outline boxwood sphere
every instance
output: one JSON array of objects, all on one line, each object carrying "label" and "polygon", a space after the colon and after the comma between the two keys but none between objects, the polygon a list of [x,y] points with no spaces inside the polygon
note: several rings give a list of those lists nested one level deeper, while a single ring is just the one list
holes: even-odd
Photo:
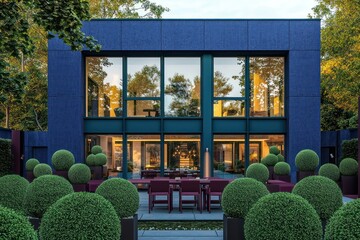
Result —
[{"label": "boxwood sphere", "polygon": [[269,177],[269,171],[267,167],[263,164],[259,163],[253,163],[247,168],[246,173],[246,177],[253,178],[265,184]]},{"label": "boxwood sphere", "polygon": [[38,164],[40,163],[37,159],[33,158],[31,158],[27,160],[25,166],[26,170],[29,171],[33,171],[34,167]]},{"label": "boxwood sphere", "polygon": [[52,205],[44,215],[41,222],[39,233],[42,240],[75,239],[99,239],[116,240],[120,239],[120,222],[115,210],[111,203],[98,194],[85,192],[77,192],[65,196]]},{"label": "boxwood sphere", "polygon": [[341,161],[339,165],[339,168],[341,175],[351,176],[352,175],[356,175],[358,171],[358,163],[355,159],[351,158],[345,158],[342,160]]},{"label": "boxwood sphere", "polygon": [[280,154],[280,151],[277,146],[271,146],[269,149],[270,154],[272,154],[276,155]]},{"label": "boxwood sphere", "polygon": [[56,170],[63,170],[67,171],[75,162],[75,160],[74,156],[70,151],[63,149],[56,151],[52,156],[51,160],[53,165]]},{"label": "boxwood sphere", "polygon": [[107,162],[107,156],[103,153],[99,153],[95,155],[95,165],[98,166],[102,166],[106,164]]},{"label": "boxwood sphere", "polygon": [[319,163],[319,157],[315,151],[308,149],[304,149],[306,150],[302,150],[296,155],[295,160],[295,164],[299,171],[315,171]]},{"label": "boxwood sphere", "polygon": [[78,184],[85,184],[90,181],[91,177],[91,171],[89,167],[86,164],[78,163],[71,166],[68,172],[68,177],[71,183]]},{"label": "boxwood sphere", "polygon": [[95,155],[99,153],[102,153],[102,147],[100,145],[96,145],[91,148],[91,153]]},{"label": "boxwood sphere", "polygon": [[282,154],[278,154],[277,157],[278,158],[278,162],[284,162],[285,160],[284,156]]},{"label": "boxwood sphere", "polygon": [[329,178],[336,182],[339,181],[340,177],[340,172],[338,166],[332,163],[325,163],[327,164],[323,164],[319,169],[319,175],[322,176]]},{"label": "boxwood sphere", "polygon": [[279,192],[267,195],[258,200],[249,211],[245,219],[244,231],[246,240],[262,240],[266,239],[287,240],[322,240],[322,227],[320,219],[315,210],[305,199],[297,195],[285,192]]},{"label": "boxwood sphere", "polygon": [[115,209],[120,219],[126,217],[130,217],[134,215],[137,211],[139,207],[139,195],[137,189],[133,184],[126,180],[121,178],[113,178],[105,181],[96,189],[96,193],[102,196],[106,199],[111,202]]},{"label": "boxwood sphere", "polygon": [[239,218],[244,218],[249,210],[256,201],[265,195],[269,194],[269,192],[264,184],[254,179],[250,178],[240,178],[233,181],[226,186],[223,192],[222,197],[221,205],[224,212],[226,216],[230,217]]},{"label": "boxwood sphere", "polygon": [[276,155],[271,153],[269,154],[261,160],[261,163],[265,165],[266,166],[274,166],[278,161],[278,159]]},{"label": "boxwood sphere", "polygon": [[326,226],[325,233],[325,240],[343,240],[356,239],[360,239],[360,199],[356,199],[343,205],[339,210],[337,210],[331,218]]},{"label": "boxwood sphere", "polygon": [[95,166],[96,164],[96,159],[94,154],[89,154],[86,159],[86,164],[89,166]]},{"label": "boxwood sphere", "polygon": [[13,240],[17,239],[36,240],[37,238],[36,233],[33,228],[32,226],[26,217],[18,213],[13,210],[0,205],[0,238],[3,239],[13,239]]},{"label": "boxwood sphere", "polygon": [[35,217],[41,218],[47,209],[60,198],[66,195],[74,192],[72,186],[69,181],[62,177],[55,175],[45,175],[35,179],[32,183],[30,183],[27,189],[24,200],[24,204],[25,212],[29,215]]},{"label": "boxwood sphere", "polygon": [[303,179],[296,184],[291,192],[298,195],[305,199],[314,207],[321,219],[327,220],[333,215],[335,211],[339,209],[343,204],[342,196],[342,192],[337,183],[330,179],[322,176],[310,176]]},{"label": "boxwood sphere", "polygon": [[274,173],[278,175],[289,175],[291,171],[291,168],[289,164],[285,162],[279,162],[275,164],[274,169]]},{"label": "boxwood sphere", "polygon": [[24,178],[18,175],[12,174],[10,175],[6,175],[2,177],[0,177],[0,205],[10,208],[18,212],[23,212],[23,203],[25,195],[26,190],[29,184],[29,182]]},{"label": "boxwood sphere", "polygon": [[36,165],[33,171],[33,173],[36,178],[44,175],[51,175],[52,173],[52,169],[49,165],[44,163],[41,163]]}]

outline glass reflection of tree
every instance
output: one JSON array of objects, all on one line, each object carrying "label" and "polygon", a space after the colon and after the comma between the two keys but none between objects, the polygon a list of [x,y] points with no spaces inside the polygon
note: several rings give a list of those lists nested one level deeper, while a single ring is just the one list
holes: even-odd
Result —
[{"label": "glass reflection of tree", "polygon": [[233,87],[232,85],[227,82],[229,82],[229,78],[226,78],[220,71],[216,71],[214,74],[214,97],[224,97],[228,95],[233,89]]}]

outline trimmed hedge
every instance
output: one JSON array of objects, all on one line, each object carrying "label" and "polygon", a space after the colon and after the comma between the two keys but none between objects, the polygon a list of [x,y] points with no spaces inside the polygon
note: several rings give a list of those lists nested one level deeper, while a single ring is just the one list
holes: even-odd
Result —
[{"label": "trimmed hedge", "polygon": [[356,199],[343,205],[339,210],[337,210],[331,218],[326,226],[325,233],[325,240],[341,240],[356,239],[360,239],[360,199]]},{"label": "trimmed hedge", "polygon": [[323,232],[320,219],[315,210],[305,199],[297,195],[285,192],[279,192],[267,195],[258,200],[249,211],[246,217],[244,226],[245,238],[249,240],[262,240],[266,239],[287,240],[321,240]]},{"label": "trimmed hedge", "polygon": [[102,147],[100,145],[96,145],[91,148],[91,153],[95,155],[99,153],[102,153]]},{"label": "trimmed hedge", "polygon": [[116,240],[120,239],[120,222],[115,210],[111,203],[98,194],[85,192],[77,192],[65,196],[52,205],[44,215],[41,223],[39,233],[42,240],[75,239],[99,239]]},{"label": "trimmed hedge", "polygon": [[252,178],[257,180],[263,183],[266,183],[269,178],[269,171],[267,167],[264,164],[260,163],[253,163],[247,168],[246,173],[246,177]]},{"label": "trimmed hedge", "polygon": [[269,153],[272,154],[276,155],[280,154],[280,151],[277,146],[271,146],[269,149]]},{"label": "trimmed hedge", "polygon": [[26,217],[18,213],[13,210],[0,205],[0,238],[3,239],[15,240],[19,239],[34,240],[38,239],[36,233],[33,228],[32,226]]},{"label": "trimmed hedge", "polygon": [[319,157],[315,151],[308,149],[306,149],[301,151],[296,155],[295,160],[295,164],[299,171],[315,171],[315,170],[319,164]]},{"label": "trimmed hedge", "polygon": [[326,177],[320,176],[310,176],[303,179],[296,184],[291,192],[298,195],[305,199],[314,207],[321,219],[329,220],[336,210],[337,210],[343,205],[342,192],[337,183],[330,179]]},{"label": "trimmed hedge", "polygon": [[38,165],[40,163],[39,160],[38,160],[34,158],[31,158],[27,160],[25,166],[26,170],[29,171],[33,171],[33,170],[37,164]]},{"label": "trimmed hedge", "polygon": [[342,158],[349,158],[358,159],[358,139],[356,138],[349,140],[344,140],[341,145],[342,153]]},{"label": "trimmed hedge", "polygon": [[250,178],[240,178],[233,181],[226,186],[223,192],[222,197],[221,205],[225,215],[229,217],[240,218],[245,218],[245,217],[249,210],[256,201],[266,195],[270,193],[264,184],[254,179]]},{"label": "trimmed hedge", "polygon": [[285,160],[284,156],[282,154],[278,154],[277,157],[278,158],[278,162],[284,162]]},{"label": "trimmed hedge", "polygon": [[102,196],[106,199],[111,202],[115,209],[117,214],[120,219],[126,217],[132,217],[137,211],[139,207],[139,194],[136,187],[133,184],[126,180],[121,178],[113,178],[105,181],[96,189],[96,193]]},{"label": "trimmed hedge", "polygon": [[62,177],[55,175],[45,175],[35,179],[28,187],[25,195],[24,204],[25,212],[29,215],[35,217],[41,218],[47,209],[60,198],[66,195],[74,192],[72,186],[69,181]]},{"label": "trimmed hedge", "polygon": [[358,162],[354,159],[350,158],[346,158],[342,160],[341,161],[339,165],[339,170],[341,175],[352,176],[352,175],[356,175],[358,171]]},{"label": "trimmed hedge", "polygon": [[27,187],[28,187],[29,183],[26,179],[18,175],[12,174],[10,175],[6,175],[2,177],[0,177],[0,205],[10,208],[18,212],[24,213],[23,207],[23,203]]},{"label": "trimmed hedge", "polygon": [[43,163],[39,163],[41,164],[37,164],[34,168],[33,173],[36,178],[44,175],[50,175],[54,172],[52,172],[52,168],[47,164]]},{"label": "trimmed hedge", "polygon": [[96,161],[95,154],[89,154],[86,159],[86,164],[89,166],[94,166],[96,165]]},{"label": "trimmed hedge", "polygon": [[91,177],[91,171],[89,167],[86,164],[78,163],[71,166],[68,172],[68,177],[70,182],[76,184],[85,184],[90,181]]},{"label": "trimmed hedge", "polygon": [[0,177],[11,173],[12,171],[13,163],[12,159],[11,146],[11,140],[7,139],[4,139],[0,138]]},{"label": "trimmed hedge", "polygon": [[337,165],[330,163],[325,163],[327,164],[323,164],[319,169],[319,173],[317,173],[321,176],[327,177],[327,178],[331,179],[336,182],[339,181],[340,177],[340,171]]},{"label": "trimmed hedge", "polygon": [[52,156],[51,160],[55,170],[65,170],[65,171],[69,170],[71,166],[75,163],[75,159],[73,154],[70,151],[63,149],[56,151]]},{"label": "trimmed hedge", "polygon": [[261,163],[265,165],[266,166],[274,166],[278,161],[278,159],[276,155],[271,153],[269,154],[265,157],[262,160],[261,158]]},{"label": "trimmed hedge", "polygon": [[278,175],[289,175],[291,171],[291,168],[289,164],[285,162],[279,162],[275,164],[274,169],[274,173]]},{"label": "trimmed hedge", "polygon": [[103,153],[99,153],[95,155],[95,165],[98,166],[102,166],[106,164],[107,162],[107,156]]}]

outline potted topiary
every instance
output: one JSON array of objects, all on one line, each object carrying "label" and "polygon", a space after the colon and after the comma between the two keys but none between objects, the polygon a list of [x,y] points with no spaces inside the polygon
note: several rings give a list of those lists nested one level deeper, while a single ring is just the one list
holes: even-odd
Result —
[{"label": "potted topiary", "polygon": [[223,232],[224,240],[240,239],[244,239],[244,220],[247,213],[252,206],[257,200],[266,195],[270,193],[269,192],[264,184],[254,179],[250,178],[240,178],[233,181],[226,186],[223,192],[222,196],[221,205],[224,212],[223,219]]},{"label": "potted topiary", "polygon": [[87,191],[87,183],[90,181],[91,177],[91,173],[90,169],[86,164],[78,163],[71,166],[68,172],[68,178],[69,180],[72,184],[75,192],[83,191]]},{"label": "potted topiary", "polygon": [[137,225],[138,221],[138,218],[136,213],[139,207],[139,194],[136,187],[133,184],[126,180],[121,178],[113,178],[105,181],[96,189],[96,193],[102,196],[106,199],[112,203],[121,222],[121,240],[136,240],[138,237],[138,229]]},{"label": "potted topiary", "polygon": [[280,151],[277,146],[271,146],[269,149],[269,153],[272,154],[274,154],[276,156],[280,154]]},{"label": "potted topiary", "polygon": [[245,239],[258,240],[268,239],[305,240],[309,239],[314,240],[322,240],[322,233],[321,222],[319,217],[315,210],[307,200],[297,195],[285,192],[279,192],[267,195],[258,200],[249,211],[245,219],[245,223],[244,227],[245,233]]},{"label": "potted topiary", "polygon": [[341,185],[342,191],[344,195],[352,195],[357,194],[357,183],[358,179],[357,175],[358,169],[358,163],[355,159],[351,158],[345,158],[340,162],[339,166],[339,170],[341,175]]},{"label": "potted topiary", "polygon": [[340,171],[337,165],[336,165],[332,163],[325,163],[327,164],[323,164],[319,169],[319,175],[322,176],[326,177],[334,181],[339,184],[340,175]]},{"label": "potted topiary", "polygon": [[40,163],[37,159],[33,158],[31,158],[27,160],[25,165],[26,171],[26,175],[27,179],[29,182],[33,181],[34,177],[35,178],[33,173],[33,169],[34,169],[36,165]]},{"label": "potted topiary", "polygon": [[283,181],[287,182],[291,182],[290,171],[291,173],[291,168],[289,164],[285,162],[279,162],[275,164],[274,169],[274,179]]},{"label": "potted topiary", "polygon": [[41,239],[51,240],[66,239],[96,239],[119,240],[120,238],[119,220],[115,210],[111,203],[98,194],[85,192],[76,192],[63,197],[54,203],[46,212],[43,217],[39,233]]},{"label": "potted topiary", "polygon": [[88,155],[86,159],[86,164],[90,167],[92,175],[92,179],[95,180],[102,180],[103,178],[103,164],[104,166],[107,162],[107,157],[102,151],[102,147],[98,145],[94,145],[91,150],[91,154]]},{"label": "potted topiary", "polygon": [[8,175],[6,175],[2,177],[0,177],[0,205],[10,208],[18,212],[23,214],[24,212],[23,207],[23,203],[25,195],[26,190],[29,184],[29,182],[24,178],[18,175],[12,174]]},{"label": "potted topiary", "polygon": [[70,151],[63,149],[57,151],[53,154],[51,159],[53,167],[54,167],[56,175],[61,176],[67,179],[68,177],[68,171],[73,164],[75,163],[75,159],[73,154]]},{"label": "potted topiary", "polygon": [[39,163],[41,164],[38,164],[34,167],[33,174],[35,178],[37,178],[44,175],[51,175],[52,173],[52,167],[51,169],[50,165],[43,163]]},{"label": "potted topiary", "polygon": [[277,157],[278,158],[278,162],[284,162],[285,160],[284,156],[282,154],[278,154]]},{"label": "potted topiary", "polygon": [[315,151],[308,149],[304,149],[306,150],[302,150],[296,155],[295,160],[295,164],[298,170],[297,175],[297,181],[299,181],[304,178],[308,176],[315,175],[315,171],[317,167],[319,164],[319,157]]},{"label": "potted topiary", "polygon": [[260,163],[253,163],[247,168],[246,173],[245,172],[246,177],[253,178],[265,184],[268,181],[269,177],[269,171],[267,167],[264,164]]},{"label": "potted topiary", "polygon": [[261,158],[261,163],[265,165],[268,168],[269,172],[269,179],[274,179],[274,167],[275,165],[278,161],[277,155],[270,153],[262,159]]}]

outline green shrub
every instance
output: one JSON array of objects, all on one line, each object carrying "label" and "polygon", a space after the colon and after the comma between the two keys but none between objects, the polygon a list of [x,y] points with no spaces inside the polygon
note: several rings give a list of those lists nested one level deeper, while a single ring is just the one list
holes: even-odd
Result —
[{"label": "green shrub", "polygon": [[17,239],[36,240],[37,238],[36,233],[33,228],[32,226],[26,217],[18,213],[13,210],[0,205],[0,239],[17,240]]},{"label": "green shrub", "polygon": [[11,140],[7,139],[4,139],[0,138],[0,177],[11,173],[12,171],[13,164],[11,150]]},{"label": "green shrub", "polygon": [[276,155],[280,154],[280,151],[277,146],[271,146],[269,149],[269,153],[272,154]]},{"label": "green shrub", "polygon": [[244,231],[246,240],[262,240],[266,239],[287,240],[322,240],[322,227],[320,219],[315,210],[308,202],[308,201],[297,195],[284,192],[279,192],[267,195],[258,200],[249,211],[245,219]]},{"label": "green shrub", "polygon": [[52,156],[51,160],[53,165],[56,170],[63,170],[67,171],[75,162],[75,160],[74,156],[70,151],[63,149],[56,151]]},{"label": "green shrub", "polygon": [[134,215],[137,211],[139,207],[139,194],[136,187],[133,184],[126,180],[121,178],[113,178],[105,181],[96,189],[96,193],[102,196],[106,199],[111,202],[115,209],[120,219],[126,217],[130,217]]},{"label": "green shrub", "polygon": [[68,172],[68,177],[71,183],[78,184],[85,184],[90,181],[91,177],[91,172],[90,168],[86,165],[81,163],[79,163],[71,166]]},{"label": "green shrub", "polygon": [[49,165],[44,163],[41,163],[36,165],[33,171],[33,173],[35,177],[39,177],[45,175],[51,175],[52,173],[52,169]]},{"label": "green shrub", "polygon": [[289,175],[291,171],[291,168],[289,164],[285,162],[279,162],[275,164],[274,169],[274,173],[278,175]]},{"label": "green shrub", "polygon": [[339,170],[342,176],[343,175],[349,176],[356,175],[358,171],[358,162],[354,159],[350,158],[346,158],[342,160],[341,161],[339,165]]},{"label": "green shrub", "polygon": [[310,176],[303,179],[297,183],[292,191],[292,193],[299,195],[305,199],[314,207],[321,219],[327,220],[333,215],[335,211],[341,207],[343,203],[342,196],[342,192],[337,183],[330,179],[322,176]]},{"label": "green shrub", "polygon": [[100,145],[96,145],[91,148],[91,153],[95,155],[99,153],[102,153],[102,147]]},{"label": "green shrub", "polygon": [[33,158],[31,158],[27,160],[26,163],[25,167],[27,171],[33,171],[33,170],[37,164],[38,165],[40,163],[37,159]]},{"label": "green shrub", "polygon": [[116,240],[120,239],[120,222],[115,210],[111,203],[98,194],[85,192],[76,192],[68,195],[62,198],[52,205],[45,214],[42,220],[39,232],[42,240],[75,239],[99,239]]},{"label": "green shrub", "polygon": [[246,173],[246,177],[253,178],[263,183],[266,183],[269,178],[269,171],[267,167],[263,164],[259,163],[253,163],[247,168]]},{"label": "green shrub", "polygon": [[89,166],[95,166],[96,164],[96,159],[94,154],[89,154],[86,159],[86,164]]},{"label": "green shrub", "polygon": [[23,203],[25,195],[26,190],[29,184],[29,182],[24,178],[18,175],[12,174],[10,175],[6,175],[2,177],[0,177],[0,205],[10,208],[18,212],[23,212]]},{"label": "green shrub", "polygon": [[55,175],[45,175],[35,179],[28,187],[25,195],[24,204],[25,212],[29,215],[35,217],[41,218],[47,209],[60,198],[68,194],[73,193],[73,189],[71,184],[65,178]]},{"label": "green shrub", "polygon": [[269,153],[271,154],[269,154],[265,157],[262,159],[261,158],[261,163],[265,165],[266,166],[274,166],[278,161],[278,159],[276,155]]},{"label": "green shrub", "polygon": [[284,162],[285,160],[284,156],[282,154],[278,154],[277,157],[278,158],[278,162]]},{"label": "green shrub", "polygon": [[329,178],[336,182],[339,181],[340,177],[340,172],[338,166],[334,164],[330,163],[325,163],[327,164],[323,164],[319,169],[319,175],[322,176]]},{"label": "green shrub", "polygon": [[224,212],[226,216],[230,217],[239,218],[245,218],[245,217],[249,210],[256,201],[265,195],[269,194],[269,192],[264,184],[254,179],[250,178],[240,178],[233,181],[226,186],[223,192],[222,197],[221,205]]},{"label": "green shrub", "polygon": [[356,199],[343,205],[340,209],[336,211],[329,221],[326,227],[325,234],[325,240],[343,240],[356,239],[360,239],[360,199]]},{"label": "green shrub", "polygon": [[319,157],[315,151],[308,149],[306,149],[301,151],[296,155],[295,160],[295,164],[299,171],[315,171],[319,163]]},{"label": "green shrub", "polygon": [[358,139],[356,138],[349,140],[344,140],[341,145],[342,153],[342,158],[349,158],[358,159]]},{"label": "green shrub", "polygon": [[95,155],[95,165],[98,166],[102,166],[106,164],[107,162],[107,156],[103,153],[99,153]]}]

